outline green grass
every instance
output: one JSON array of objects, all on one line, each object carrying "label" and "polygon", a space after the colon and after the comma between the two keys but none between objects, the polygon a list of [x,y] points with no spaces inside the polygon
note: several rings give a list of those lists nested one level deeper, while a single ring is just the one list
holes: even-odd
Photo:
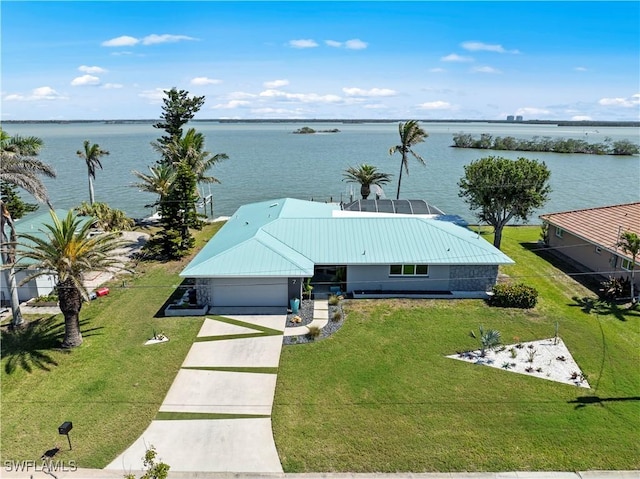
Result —
[{"label": "green grass", "polygon": [[[102,468],[139,437],[156,415],[161,404],[202,324],[203,317],[179,318],[154,317],[181,282],[178,273],[190,258],[186,258],[178,263],[139,263],[136,276],[126,276],[126,288],[122,287],[122,279],[110,283],[110,294],[84,305],[80,313],[84,344],[70,353],[57,349],[63,333],[63,316],[29,317],[32,326],[17,334],[2,332],[2,370],[1,451],[3,460],[36,460],[47,450],[58,444],[62,450],[56,458],[67,461],[74,459],[79,467]],[[66,438],[58,435],[57,427],[64,421],[73,421],[73,429],[70,434],[73,450],[69,451]],[[158,345],[144,346],[144,342],[152,336],[154,330],[166,334],[171,340]],[[196,234],[198,247],[202,245],[220,226],[208,226]]]},{"label": "green grass", "polygon": [[[639,371],[640,313],[615,308],[582,310],[594,294],[530,250],[538,237],[539,228],[520,227],[506,229],[502,249],[517,262],[502,271],[513,279],[538,288],[539,304],[531,311],[491,308],[479,300],[363,300],[346,302],[346,323],[335,335],[323,341],[282,349],[273,413],[274,436],[285,472],[336,471],[375,472],[550,470],[640,469],[640,376]],[[501,331],[505,343],[554,337],[556,321],[560,335],[591,384],[591,390],[448,359],[445,355],[479,347],[468,333],[480,325]]]}]

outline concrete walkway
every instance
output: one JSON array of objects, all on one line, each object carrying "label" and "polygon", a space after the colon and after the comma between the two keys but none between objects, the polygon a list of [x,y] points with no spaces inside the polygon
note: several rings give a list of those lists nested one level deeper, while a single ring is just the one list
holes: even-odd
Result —
[{"label": "concrete walkway", "polygon": [[139,439],[106,467],[106,471],[117,471],[121,474],[141,469],[146,448],[153,445],[158,453],[158,458],[169,465],[172,471],[283,474],[272,433],[271,415],[286,315],[234,316],[211,319],[206,318],[156,417]]},{"label": "concrete walkway", "polygon": [[314,326],[322,329],[328,324],[329,318],[329,307],[327,298],[320,300],[314,300],[314,309],[312,321],[308,325],[286,327],[284,331],[284,336],[299,336],[309,334],[309,328]]}]

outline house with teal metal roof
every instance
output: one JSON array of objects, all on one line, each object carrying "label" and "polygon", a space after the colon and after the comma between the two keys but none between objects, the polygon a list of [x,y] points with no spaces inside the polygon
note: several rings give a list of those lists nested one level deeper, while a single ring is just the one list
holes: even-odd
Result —
[{"label": "house with teal metal roof", "polygon": [[496,282],[499,265],[512,264],[512,260],[473,231],[450,220],[444,215],[415,215],[341,210],[340,205],[283,198],[242,206],[183,270],[180,276],[195,279],[198,304],[208,304],[211,308],[248,307],[287,307],[291,298],[302,298],[304,280],[310,279],[315,297],[332,291],[359,297],[484,297]]}]

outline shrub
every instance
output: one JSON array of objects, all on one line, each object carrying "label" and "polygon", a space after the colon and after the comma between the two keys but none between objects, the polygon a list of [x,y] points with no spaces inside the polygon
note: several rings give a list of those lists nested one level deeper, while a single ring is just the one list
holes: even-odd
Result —
[{"label": "shrub", "polygon": [[616,300],[620,298],[631,296],[631,283],[629,278],[618,278],[610,277],[605,281],[601,282],[601,294],[604,299],[610,301]]},{"label": "shrub", "polygon": [[332,316],[332,321],[337,322],[339,322],[342,318],[342,314],[340,311],[336,311]]},{"label": "shrub", "polygon": [[532,308],[536,305],[538,293],[536,289],[532,287],[524,285],[523,283],[517,283],[513,284],[496,284],[493,289],[493,294],[489,302],[492,306],[503,307],[508,307],[528,309]]},{"label": "shrub", "polygon": [[310,339],[315,339],[320,336],[321,332],[321,328],[317,326],[309,326],[308,328],[309,332],[307,334]]},{"label": "shrub", "polygon": [[333,306],[338,305],[340,301],[340,297],[336,295],[333,294],[329,296],[328,300],[328,304]]}]

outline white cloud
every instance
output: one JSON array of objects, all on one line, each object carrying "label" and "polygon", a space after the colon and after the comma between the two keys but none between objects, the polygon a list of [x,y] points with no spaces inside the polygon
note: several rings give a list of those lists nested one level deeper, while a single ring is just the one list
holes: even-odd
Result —
[{"label": "white cloud", "polygon": [[206,77],[195,77],[189,82],[193,85],[196,85],[200,86],[207,85],[218,84],[222,83],[222,80],[218,79],[213,79]]},{"label": "white cloud", "polygon": [[474,62],[473,58],[457,55],[459,54],[452,53],[452,54],[445,56],[441,58],[441,61],[448,62]]},{"label": "white cloud", "polygon": [[366,42],[362,41],[359,39],[350,39],[345,42],[345,48],[349,49],[356,50],[366,49],[368,45]]},{"label": "white cloud", "polygon": [[289,85],[289,81],[285,79],[277,79],[279,80],[268,81],[263,83],[263,86],[268,89],[274,89]]},{"label": "white cloud", "polygon": [[107,47],[115,47],[132,46],[137,44],[141,41],[134,37],[124,35],[124,36],[117,37],[103,42],[101,45]]},{"label": "white cloud", "polygon": [[489,74],[497,73],[501,73],[501,71],[492,67],[488,66],[484,66],[480,67],[476,67],[472,69],[473,72],[480,73],[491,73]]},{"label": "white cloud", "polygon": [[572,116],[571,119],[573,121],[591,121],[592,119],[592,117],[585,115],[575,115],[577,116]]},{"label": "white cloud", "polygon": [[178,35],[164,34],[160,35],[156,34],[152,34],[145,36],[142,40],[143,45],[149,45],[167,43],[174,43],[185,40],[195,40],[195,38],[184,35]]},{"label": "white cloud", "polygon": [[386,97],[398,95],[396,91],[391,89],[378,88],[374,88],[366,90],[359,88],[343,88],[342,90],[347,96],[368,97]]},{"label": "white cloud", "polygon": [[79,67],[78,66],[78,70],[85,73],[90,74],[102,74],[107,72],[107,70],[97,66],[87,66],[83,65]]},{"label": "white cloud", "polygon": [[112,83],[107,83],[103,85],[104,90],[105,89],[120,89],[124,87],[122,84]]},{"label": "white cloud", "polygon": [[342,42],[340,42],[332,40],[325,40],[325,44],[328,46],[332,47],[337,48],[341,47],[343,45]]},{"label": "white cloud", "polygon": [[12,94],[5,96],[4,101],[40,101],[44,100],[48,101],[61,100],[67,100],[68,98],[60,94],[52,88],[47,86],[44,86],[33,89],[30,95]]},{"label": "white cloud", "polygon": [[289,93],[273,89],[269,89],[260,93],[259,96],[265,98],[283,99],[289,101],[298,101],[304,103],[334,103],[341,102],[342,98],[336,95],[321,95],[314,93]]},{"label": "white cloud", "polygon": [[436,67],[437,68],[433,68],[429,69],[429,72],[434,73],[441,73],[446,71],[445,69]]},{"label": "white cloud", "polygon": [[636,107],[640,105],[640,92],[639,94],[635,94],[630,97],[626,98],[619,97],[613,98],[603,98],[598,101],[598,104],[604,106],[610,106],[628,108],[632,107]]},{"label": "white cloud", "polygon": [[249,106],[251,104],[249,101],[241,100],[231,100],[226,103],[220,104],[218,104],[212,107],[212,109],[236,109],[236,108]]},{"label": "white cloud", "polygon": [[231,100],[240,100],[245,99],[254,98],[258,95],[252,93],[236,91],[237,92],[232,92],[226,95],[226,99],[227,98]]},{"label": "white cloud", "polygon": [[584,72],[589,70],[585,67],[579,66],[577,67],[575,67],[574,70],[577,71]]},{"label": "white cloud", "polygon": [[153,90],[144,90],[137,95],[148,100],[149,100],[153,103],[161,103],[165,96],[164,90],[168,90],[165,88],[157,88]]},{"label": "white cloud", "polygon": [[89,74],[74,78],[71,82],[71,86],[81,86],[100,85],[100,79],[95,76]]},{"label": "white cloud", "polygon": [[496,44],[488,44],[481,42],[472,41],[462,42],[461,47],[464,49],[470,51],[487,51],[499,53],[509,53],[516,54],[520,52],[517,50],[506,50],[502,45]]},{"label": "white cloud", "polygon": [[297,39],[295,40],[290,40],[289,42],[289,46],[300,49],[307,48],[313,48],[318,46],[318,44],[315,40],[311,39]]},{"label": "white cloud", "polygon": [[294,116],[298,116],[298,110],[294,110],[279,108],[275,108],[266,107],[253,109],[251,111],[252,114],[268,114],[266,115],[272,114],[281,115]]},{"label": "white cloud", "polygon": [[524,107],[516,110],[516,115],[528,116],[537,115],[547,115],[551,114],[551,111],[546,109],[534,107]]},{"label": "white cloud", "polygon": [[425,110],[449,110],[453,108],[451,104],[447,102],[443,101],[436,101],[432,102],[427,102],[420,104],[417,108]]},{"label": "white cloud", "polygon": [[375,110],[378,109],[385,109],[389,108],[385,105],[381,104],[366,104],[361,106],[364,107],[362,108]]}]

